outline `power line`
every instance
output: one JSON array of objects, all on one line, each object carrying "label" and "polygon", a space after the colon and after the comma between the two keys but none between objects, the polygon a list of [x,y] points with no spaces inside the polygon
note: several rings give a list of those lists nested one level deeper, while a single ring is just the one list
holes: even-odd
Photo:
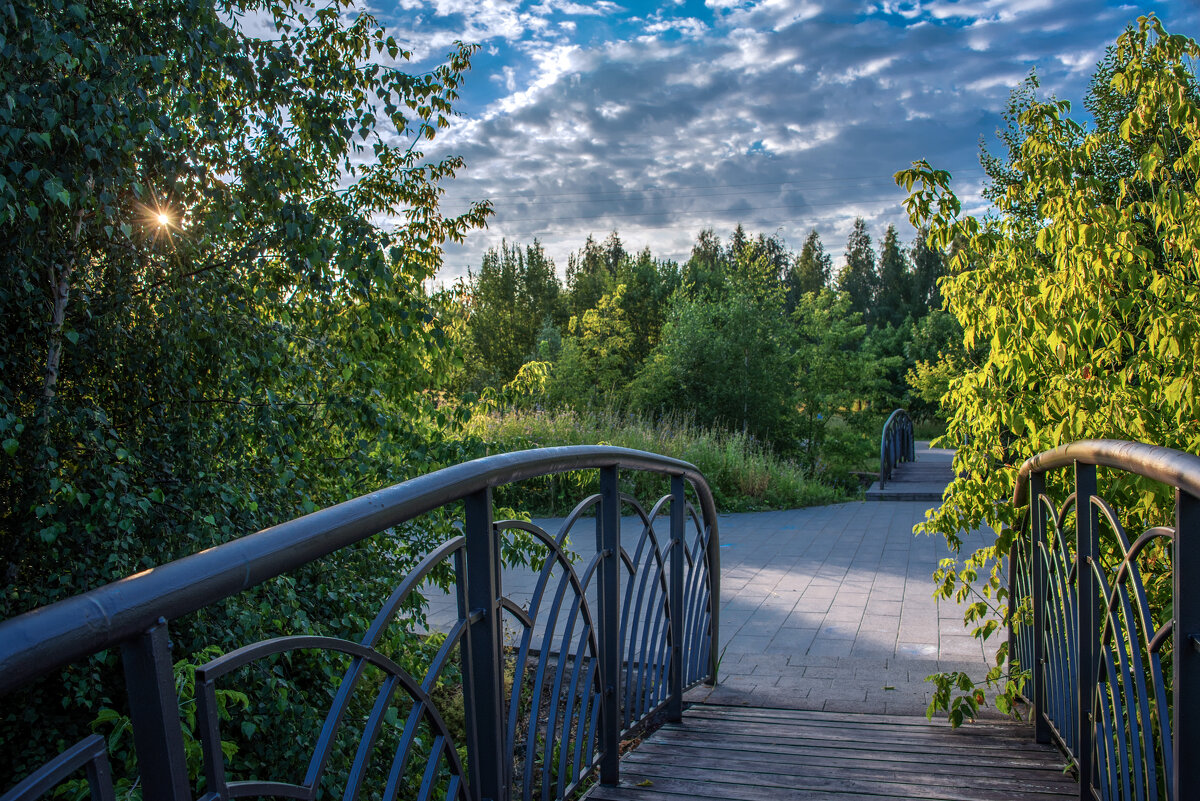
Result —
[{"label": "power line", "polygon": [[[577,196],[588,197],[639,194],[655,192],[674,192],[698,190],[746,187],[773,187],[796,186],[801,188],[840,185],[858,181],[878,181],[892,184],[891,176],[858,176],[772,182],[763,182],[759,181],[737,184],[688,185],[672,187],[647,187],[630,189],[595,191],[548,192],[534,190],[502,195],[481,192],[488,200],[509,199],[529,199],[529,192],[535,192],[534,201],[543,198],[561,198]],[[982,175],[985,171],[980,167],[949,171],[954,175]]]},{"label": "power line", "polygon": [[[515,224],[567,222],[586,220],[602,220],[616,218],[693,215],[732,216],[744,216],[766,211],[791,210],[799,203],[744,209],[661,210],[619,213],[607,213],[599,212],[589,215],[578,215],[547,218],[492,218],[488,223],[498,225],[510,225]],[[822,203],[807,203],[802,205],[808,208],[839,207],[866,204],[892,203],[899,205],[900,201],[894,196],[877,198],[833,201]]]},{"label": "power line", "polygon": [[[516,242],[520,240],[539,239],[550,236],[580,236],[577,232],[560,231],[562,232],[548,231],[520,232],[514,233],[510,231],[493,233],[489,231],[477,231],[467,234],[467,239],[494,241],[500,239],[507,239]],[[673,225],[653,226],[639,226],[631,233],[628,228],[625,234],[635,236],[644,231],[679,231],[694,232],[698,230],[696,226]],[[812,219],[795,219],[776,220],[771,223],[763,224],[763,229],[776,229],[791,225],[802,225],[811,226]],[[711,225],[701,225],[700,228],[711,228],[716,227]],[[608,226],[604,226],[604,230],[608,230]]]}]

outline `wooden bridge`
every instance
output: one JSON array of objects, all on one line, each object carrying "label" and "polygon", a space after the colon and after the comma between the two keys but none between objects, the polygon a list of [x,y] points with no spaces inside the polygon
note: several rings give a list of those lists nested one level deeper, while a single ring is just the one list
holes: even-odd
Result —
[{"label": "wooden bridge", "polygon": [[[1033,704],[1033,724],[988,720],[955,730],[891,704],[888,685],[857,697],[854,682],[892,683],[893,662],[864,659],[854,671],[829,650],[846,649],[849,661],[882,642],[881,637],[838,637],[844,618],[819,571],[782,620],[766,600],[762,619],[744,618],[737,635],[721,637],[722,618],[732,627],[740,610],[721,593],[722,576],[738,584],[737,566],[724,573],[718,516],[704,477],[691,465],[651,454],[608,447],[554,448],[496,456],[440,471],[251,535],[0,623],[0,692],[10,704],[31,680],[119,645],[137,761],[112,763],[105,739],[90,734],[27,776],[0,777],[1,801],[46,798],[70,778],[84,778],[93,800],[110,801],[122,780],[155,801],[215,800],[239,797],[449,798],[467,801],[569,798],[586,791],[593,799],[1051,799],[1055,797],[1189,799],[1200,793],[1200,738],[1196,737],[1200,648],[1170,646],[1199,641],[1200,598],[1181,592],[1181,576],[1200,573],[1200,558],[1188,544],[1200,536],[1200,457],[1141,444],[1079,442],[1028,460],[1013,500],[1031,509],[1009,557],[1013,598],[1028,598],[1031,621],[1009,635],[1015,657],[1035,668],[1026,692]],[[240,647],[195,668],[195,699],[178,696],[168,631],[174,621],[346,546],[362,543],[384,558],[398,526],[461,501],[463,528],[401,578],[366,632],[355,638],[287,634]],[[312,748],[307,769],[249,774],[222,745],[237,732],[272,731],[258,718],[249,729],[217,701],[220,691],[311,663],[284,658],[297,651],[339,658],[341,676],[328,691],[323,726],[275,740]],[[555,528],[491,518],[494,486],[587,468],[599,471],[599,490]],[[454,613],[436,654],[425,663],[399,662],[387,633],[411,595],[437,575],[454,576]],[[1096,466],[1132,473],[1174,489],[1176,524],[1129,538],[1096,485]],[[875,597],[872,578],[855,629],[881,627],[887,609],[898,603],[893,654],[910,656],[906,598]],[[1152,611],[1135,562],[1145,553],[1174,560],[1171,607]],[[657,472],[669,478],[670,492],[647,507],[619,490],[619,471]],[[515,601],[502,554],[512,544],[533,553],[532,592]],[[1073,466],[1074,490],[1060,506],[1049,502],[1046,475]],[[439,708],[460,674],[464,720],[456,725]],[[195,704],[194,747],[187,748],[180,709]],[[794,662],[786,651],[808,636],[804,651],[824,664]],[[934,612],[938,660],[952,652]],[[850,508],[818,510],[850,527]],[[722,670],[724,651],[737,641],[741,656]],[[870,525],[859,532],[858,551],[871,552]],[[822,628],[804,628],[823,598]],[[788,577],[803,554],[773,571]],[[862,577],[848,572],[842,584],[853,590]],[[286,698],[257,711],[286,710]],[[827,551],[826,567],[838,568],[836,551]]]}]

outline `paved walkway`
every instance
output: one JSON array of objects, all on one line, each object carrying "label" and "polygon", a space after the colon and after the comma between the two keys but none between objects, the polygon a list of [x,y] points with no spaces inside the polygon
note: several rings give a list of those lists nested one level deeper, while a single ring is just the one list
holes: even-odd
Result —
[{"label": "paved walkway", "polygon": [[[980,678],[990,664],[980,644],[963,629],[961,608],[957,604],[934,601],[931,575],[948,551],[942,540],[912,534],[913,525],[924,519],[927,502],[858,502],[788,511],[720,516],[722,580],[720,685],[694,689],[691,700],[826,711],[923,714],[931,694],[925,676],[938,671],[960,669]],[[968,536],[965,547],[973,549],[987,542],[981,533]]]}]

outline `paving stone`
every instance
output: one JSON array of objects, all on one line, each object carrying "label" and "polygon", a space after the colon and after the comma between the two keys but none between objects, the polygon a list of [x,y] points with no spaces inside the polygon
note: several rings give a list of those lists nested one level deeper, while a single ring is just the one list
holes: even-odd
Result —
[{"label": "paving stone", "polygon": [[834,656],[829,656],[807,653],[801,654],[793,654],[788,657],[788,666],[823,667],[837,667],[839,663],[839,659]]},{"label": "paving stone", "polygon": [[722,648],[727,652],[751,654],[761,654],[772,639],[770,636],[743,636],[745,637],[734,636],[729,641],[727,645]]},{"label": "paving stone", "polygon": [[843,672],[852,674],[857,670],[887,670],[894,659],[875,657],[871,658],[865,657],[849,657],[839,660],[838,666]]},{"label": "paving stone", "polygon": [[756,655],[747,655],[745,660],[754,664],[756,671],[760,672],[765,671],[776,671],[788,669],[787,655],[761,654]]},{"label": "paving stone", "polygon": [[854,647],[854,639],[836,639],[818,638],[809,648],[809,654],[822,655],[837,657],[850,655]]},{"label": "paving stone", "polygon": [[806,678],[823,679],[834,679],[839,675],[840,669],[836,667],[824,666],[808,666],[804,668],[804,675]]}]

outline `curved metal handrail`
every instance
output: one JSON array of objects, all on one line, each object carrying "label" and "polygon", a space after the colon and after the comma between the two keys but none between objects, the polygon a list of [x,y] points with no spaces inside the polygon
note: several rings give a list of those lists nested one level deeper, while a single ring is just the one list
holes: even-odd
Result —
[{"label": "curved metal handrail", "polygon": [[910,415],[904,408],[897,408],[889,415],[882,429],[880,444],[880,470],[879,481],[880,489],[891,478],[893,470],[898,463],[915,461],[915,447],[913,425]]},{"label": "curved metal handrail", "polygon": [[1200,456],[1160,446],[1131,441],[1099,439],[1086,439],[1063,445],[1031,457],[1025,461],[1019,469],[1013,493],[1013,504],[1018,507],[1026,505],[1029,475],[1070,466],[1077,462],[1114,468],[1139,475],[1185,491],[1195,496],[1200,496]]},{"label": "curved metal handrail", "polygon": [[[1200,456],[1154,445],[1116,440],[1081,440],[1035,455],[1021,464],[1012,498],[1014,506],[1029,506],[1009,556],[1012,603],[1027,597],[1033,612],[1032,626],[1015,626],[1010,635],[1010,658],[1031,670],[1035,736],[1041,743],[1055,739],[1077,765],[1084,796],[1100,798],[1192,798],[1200,782],[1200,599],[1191,585],[1200,573]],[[1127,532],[1116,509],[1100,494],[1096,468],[1102,466],[1149,479],[1175,490],[1175,526],[1153,526],[1139,536]],[[1171,567],[1170,608],[1153,609],[1139,560]],[[1073,466],[1076,475],[1068,496],[1059,506],[1048,495],[1046,473]]]},{"label": "curved metal handrail", "polygon": [[[515,720],[534,628],[558,649],[539,646],[533,690],[549,704],[548,721],[532,721],[529,743],[542,736],[559,747],[558,759],[527,752],[524,778],[539,770],[542,797],[563,797],[597,767],[605,784],[617,781],[619,740],[659,710],[678,720],[685,688],[717,676],[719,542],[713,493],[692,464],[646,452],[606,446],[571,446],[501,454],[450,467],[234,540],[0,623],[0,695],[52,670],[117,644],[121,646],[138,760],[147,796],[165,799],[191,798],[183,757],[167,630],[171,621],[450,503],[465,502],[463,533],[433,550],[400,581],[359,643],[329,637],[289,636],[243,647],[196,669],[200,732],[209,787],[203,801],[263,792],[307,797],[316,790],[352,696],[361,689],[377,694],[348,778],[347,794],[356,795],[393,697],[409,698],[412,704],[389,774],[385,797],[396,796],[414,745],[431,743],[422,781],[422,794],[444,780],[450,796],[508,798],[520,779],[514,772]],[[352,657],[329,709],[303,782],[225,781],[214,682],[234,667],[297,648],[341,652]],[[459,616],[422,681],[375,649],[380,633],[408,595],[436,566],[454,560]],[[582,501],[555,536],[525,523],[492,520],[492,488],[553,473],[599,468],[601,492]],[[505,595],[500,576],[500,539],[512,527],[529,531],[546,553],[534,604],[526,611]],[[448,730],[429,694],[454,646],[461,649],[471,779],[464,774]],[[670,475],[671,491],[646,512],[634,498],[620,494],[616,479],[621,468]],[[597,510],[596,554],[582,575],[577,574],[563,544],[585,507]],[[507,611],[524,632],[511,702],[503,699],[504,650],[501,617]],[[619,510],[632,502],[643,526],[637,554],[649,543],[648,557],[631,561],[621,543]],[[76,763],[54,760],[35,787],[25,781],[2,799],[37,799]],[[655,646],[637,648],[619,621],[629,612],[654,616]],[[632,610],[620,599],[621,574],[629,587],[648,579],[665,594]],[[669,505],[670,541],[659,542],[651,526]],[[363,681],[367,665],[383,670],[383,683]],[[552,604],[544,606],[552,567],[558,571]],[[690,482],[703,519],[698,518],[684,491]],[[108,798],[112,784],[102,775],[97,798]],[[620,660],[642,660],[635,678]],[[621,693],[622,676],[638,686],[633,694]],[[689,513],[694,526],[690,541],[684,530]]]},{"label": "curved metal handrail", "polygon": [[480,490],[558,472],[609,467],[643,470],[684,477],[696,489],[705,520],[717,520],[712,493],[699,469],[686,462],[638,450],[606,446],[566,446],[500,454],[445,468],[254,533],[58,602],[0,622],[0,696],[38,676],[147,630],[161,618],[178,618],[442,506],[459,501]]}]

